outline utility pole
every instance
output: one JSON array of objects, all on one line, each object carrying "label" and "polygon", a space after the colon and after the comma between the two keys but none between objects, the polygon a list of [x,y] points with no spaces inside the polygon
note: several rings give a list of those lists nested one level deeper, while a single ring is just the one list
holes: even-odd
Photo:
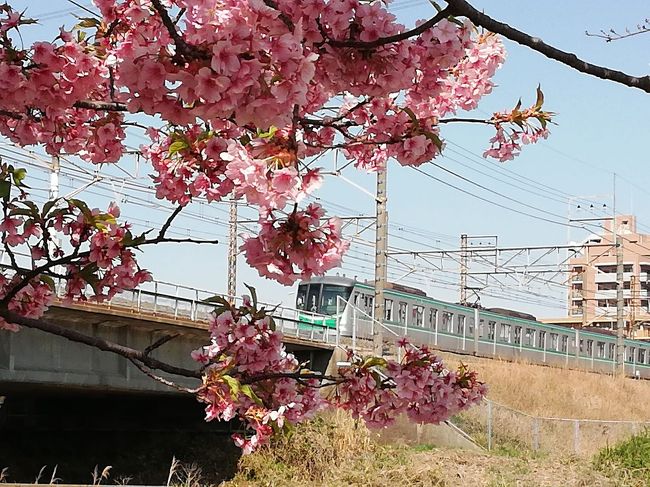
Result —
[{"label": "utility pole", "polygon": [[460,245],[461,252],[460,257],[460,304],[463,305],[467,304],[467,275],[468,271],[467,260],[467,234],[461,234]]},{"label": "utility pole", "polygon": [[375,274],[374,315],[375,322],[373,328],[373,346],[374,354],[378,356],[383,356],[383,331],[381,327],[378,323],[383,323],[385,314],[384,291],[387,278],[387,253],[388,223],[386,181],[387,165],[377,171],[376,176],[376,220],[375,231],[376,235],[375,256]]},{"label": "utility pole", "polygon": [[230,200],[229,217],[229,234],[228,257],[228,285],[227,292],[229,296],[228,300],[234,304],[236,293],[237,251],[237,205],[234,198]]},{"label": "utility pole", "polygon": [[[623,249],[622,240],[615,229],[616,255],[616,318],[617,322],[616,329],[616,362],[618,373],[624,373],[624,329],[625,325],[624,314],[624,274]],[[615,219],[613,224],[616,225]]]}]

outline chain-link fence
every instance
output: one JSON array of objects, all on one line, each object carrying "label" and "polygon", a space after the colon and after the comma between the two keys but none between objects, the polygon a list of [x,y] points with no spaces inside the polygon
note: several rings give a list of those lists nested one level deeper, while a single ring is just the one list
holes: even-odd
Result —
[{"label": "chain-link fence", "polygon": [[476,442],[489,450],[522,451],[531,451],[556,455],[574,454],[588,457],[601,449],[625,439],[650,426],[650,422],[634,421],[598,420],[571,418],[559,418],[534,416],[508,407],[490,400],[486,400],[481,404],[453,418],[453,423],[469,434]]}]

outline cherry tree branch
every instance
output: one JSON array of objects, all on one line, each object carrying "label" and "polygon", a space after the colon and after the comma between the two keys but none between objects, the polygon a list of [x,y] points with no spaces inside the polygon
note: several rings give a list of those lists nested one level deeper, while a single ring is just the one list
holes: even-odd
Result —
[{"label": "cherry tree branch", "polygon": [[328,39],[325,41],[333,47],[348,47],[360,49],[373,49],[384,45],[398,42],[420,35],[433,27],[442,20],[450,16],[452,13],[451,8],[447,7],[433,17],[415,28],[393,35],[379,38],[373,41],[342,40]]},{"label": "cherry tree branch", "polygon": [[152,5],[160,17],[163,24],[166,28],[175,45],[177,52],[174,57],[179,61],[181,60],[177,58],[202,59],[206,59],[210,57],[209,54],[187,43],[182,37],[176,29],[175,21],[171,19],[167,10],[159,0],[151,0]]},{"label": "cherry tree branch", "polygon": [[470,20],[476,25],[503,36],[513,41],[530,48],[549,58],[557,61],[584,73],[603,79],[612,81],[650,93],[650,76],[637,77],[615,70],[589,63],[578,58],[575,54],[563,51],[548,44],[539,38],[531,36],[508,25],[491,18],[474,8],[465,0],[447,0],[450,13],[457,16],[464,16]]},{"label": "cherry tree branch", "polygon": [[153,370],[158,370],[175,375],[192,378],[201,378],[201,373],[196,370],[192,370],[172,365],[154,358],[144,352],[98,337],[92,336],[39,319],[26,318],[20,315],[4,309],[0,308],[0,316],[12,323],[28,328],[36,329],[65,338],[76,343],[80,343],[94,347],[103,351],[111,352],[130,360],[138,362]]}]

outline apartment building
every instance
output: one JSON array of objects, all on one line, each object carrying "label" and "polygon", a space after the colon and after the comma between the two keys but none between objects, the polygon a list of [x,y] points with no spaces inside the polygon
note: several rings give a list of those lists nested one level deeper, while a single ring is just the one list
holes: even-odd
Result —
[{"label": "apartment building", "polygon": [[623,249],[624,275],[624,317],[627,336],[631,338],[650,338],[650,235],[638,233],[634,215],[622,215],[605,222],[603,234],[590,236],[581,252],[569,261],[570,272],[568,280],[568,314],[567,318],[547,319],[542,321],[572,326],[596,328],[607,330],[616,329],[616,273],[617,269],[615,239],[616,234],[620,235]]}]

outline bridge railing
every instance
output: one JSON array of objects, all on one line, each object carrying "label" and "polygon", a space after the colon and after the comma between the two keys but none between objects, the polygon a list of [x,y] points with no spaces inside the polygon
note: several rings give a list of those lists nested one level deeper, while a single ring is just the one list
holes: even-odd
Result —
[{"label": "bridge railing", "polygon": [[[243,298],[197,288],[161,281],[150,281],[132,290],[126,290],[106,301],[91,301],[93,305],[130,311],[136,314],[148,315],[195,323],[205,326],[211,317],[215,305],[206,301],[211,297],[220,296],[239,305],[243,303]],[[300,316],[306,317],[311,321],[324,323],[327,317],[317,313],[262,302],[258,304],[272,311],[277,330],[281,331],[285,336],[333,345],[336,343],[336,330],[317,324],[307,324],[300,320]],[[55,277],[55,289],[57,297],[61,299],[65,294],[66,280]],[[18,265],[26,269],[31,267],[31,258],[25,254],[15,254]],[[0,249],[0,266],[10,272],[13,268],[5,251]],[[87,290],[92,295],[90,285]],[[77,305],[85,303],[76,301]]]}]

